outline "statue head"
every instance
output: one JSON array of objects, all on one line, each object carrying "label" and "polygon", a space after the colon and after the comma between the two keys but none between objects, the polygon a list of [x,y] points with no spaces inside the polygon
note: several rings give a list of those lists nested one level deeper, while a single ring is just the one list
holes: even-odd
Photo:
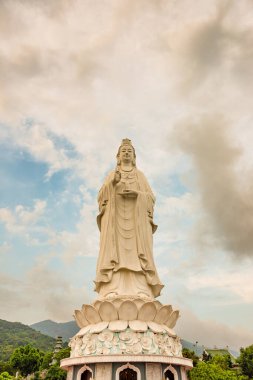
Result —
[{"label": "statue head", "polygon": [[126,138],[124,139],[123,139],[121,144],[118,150],[117,156],[117,164],[118,166],[122,164],[120,163],[125,160],[130,160],[133,166],[136,166],[136,156],[134,147],[132,145],[131,140],[130,140]]}]

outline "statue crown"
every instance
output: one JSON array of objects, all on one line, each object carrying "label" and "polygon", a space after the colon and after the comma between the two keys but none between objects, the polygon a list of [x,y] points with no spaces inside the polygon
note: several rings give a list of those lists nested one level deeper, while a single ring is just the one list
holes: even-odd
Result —
[{"label": "statue crown", "polygon": [[122,140],[122,145],[131,145],[132,147],[132,143],[130,139],[126,138]]}]

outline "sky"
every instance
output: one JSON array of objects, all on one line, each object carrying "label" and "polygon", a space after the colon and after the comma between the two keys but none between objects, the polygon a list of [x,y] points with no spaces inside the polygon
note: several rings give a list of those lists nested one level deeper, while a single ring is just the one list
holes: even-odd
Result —
[{"label": "sky", "polygon": [[182,338],[210,347],[245,347],[253,343],[253,201],[252,194],[253,172],[253,14],[252,1],[178,0],[1,0],[0,5],[0,257],[0,318],[30,324],[47,319],[62,322],[72,320],[73,309],[80,309],[83,303],[93,302],[97,296],[92,289],[99,247],[99,235],[96,223],[98,191],[107,173],[115,167],[117,150],[123,138],[130,138],[136,150],[138,168],[144,172],[156,196],[155,219],[158,229],[154,236],[154,255],[158,273],[165,287],[159,300],[180,310],[181,317],[175,329]]}]

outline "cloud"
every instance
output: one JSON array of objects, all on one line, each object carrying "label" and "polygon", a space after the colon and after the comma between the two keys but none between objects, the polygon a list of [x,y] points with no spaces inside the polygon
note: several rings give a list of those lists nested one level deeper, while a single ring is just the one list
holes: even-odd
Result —
[{"label": "cloud", "polygon": [[181,317],[178,322],[176,326],[176,330],[179,335],[184,339],[188,340],[194,343],[198,340],[198,345],[203,345],[208,348],[216,346],[223,348],[227,346],[238,351],[240,347],[245,347],[251,345],[253,340],[253,332],[248,330],[243,327],[230,327],[224,324],[218,322],[214,320],[202,320],[197,317],[189,310],[186,309],[181,311]]},{"label": "cloud", "polygon": [[17,279],[1,273],[0,279],[0,299],[1,297],[0,310],[1,318],[11,321],[25,321],[29,324],[48,318],[58,321],[69,321],[75,308],[80,307],[87,300],[86,289],[75,287],[65,278],[58,271],[50,269],[43,264],[38,264],[26,273],[23,279]]},{"label": "cloud", "polygon": [[32,210],[21,205],[17,205],[14,211],[12,211],[8,208],[0,208],[0,220],[5,226],[8,231],[13,234],[23,234],[24,232],[28,232],[33,229],[34,226],[39,222],[45,211],[46,207],[46,200],[35,200],[34,203],[34,207]]},{"label": "cloud", "polygon": [[157,200],[157,204],[155,208],[155,221],[158,225],[159,228],[154,238],[158,246],[156,247],[155,251],[156,255],[158,252],[166,254],[168,248],[168,244],[180,244],[192,241],[192,227],[195,221],[194,219],[196,214],[198,214],[200,206],[197,197],[191,193],[185,192],[184,194],[176,196],[163,195],[159,194],[159,199]]},{"label": "cloud", "polygon": [[49,246],[60,246],[62,259],[68,263],[72,263],[75,258],[83,256],[93,256],[98,254],[99,246],[99,237],[98,228],[96,222],[96,216],[98,212],[98,207],[94,195],[93,196],[83,184],[79,188],[81,195],[81,200],[79,213],[80,217],[75,226],[75,231],[71,231],[65,230],[57,231],[52,228],[48,231],[48,242]]},{"label": "cloud", "polygon": [[[252,75],[250,75],[249,69],[253,62],[252,45],[252,24],[245,19],[245,22],[237,23],[238,17],[247,15],[247,10],[250,5],[250,1],[242,1],[240,5],[233,1],[223,1],[219,2],[211,2],[205,5],[206,18],[200,11],[193,17],[185,17],[185,23],[182,23],[182,27],[176,30],[177,38],[173,44],[174,60],[180,73],[181,85],[181,95],[188,96],[190,92],[198,96],[196,100],[201,101],[201,97],[206,97],[211,88],[214,92],[219,85],[220,96],[217,98],[222,101],[223,91],[227,91],[231,85],[234,89],[238,86],[247,90],[246,78],[252,83]],[[227,92],[229,97],[237,94]]]},{"label": "cloud", "polygon": [[[2,25],[9,38],[1,44],[2,85],[5,90],[2,95],[2,122],[6,122],[6,137],[30,152],[36,159],[48,163],[50,175],[62,169],[73,169],[93,187],[98,187],[105,172],[112,163],[112,159],[105,160],[118,145],[120,140],[126,133],[137,144],[149,147],[160,163],[150,162],[146,164],[148,172],[155,176],[158,170],[162,171],[173,165],[175,158],[163,149],[163,136],[167,134],[181,114],[185,114],[194,97],[188,97],[186,101],[175,95],[180,81],[187,81],[188,71],[198,82],[202,107],[210,97],[204,87],[204,77],[217,86],[211,72],[219,72],[223,61],[232,61],[229,55],[242,45],[243,36],[248,35],[249,23],[232,33],[231,28],[236,6],[231,2],[217,8],[217,1],[205,2],[198,1],[198,12],[191,10],[187,0],[183,0],[176,5],[165,1],[142,1],[137,4],[125,0],[121,2],[110,0],[106,6],[103,2],[76,1],[33,2],[32,6],[26,1],[2,1],[1,7],[9,22]],[[63,137],[72,144],[80,160],[68,157],[66,150],[56,148],[51,133],[58,137]],[[214,98],[219,99],[227,98],[230,92],[229,83],[237,81],[232,79],[224,84],[225,92]],[[239,57],[236,61],[234,57],[232,67],[239,72]],[[23,122],[28,118],[35,120],[29,128]],[[149,154],[142,150],[143,162],[149,159]],[[249,4],[244,0],[244,13]],[[247,54],[246,48],[239,55]],[[194,94],[195,83],[190,90]],[[16,34],[10,33],[15,26]],[[239,75],[235,74],[241,84]]]},{"label": "cloud", "polygon": [[[253,250],[253,238],[252,234],[253,222],[253,204],[250,187],[240,187],[240,180],[236,169],[236,165],[240,157],[240,149],[230,141],[228,133],[228,126],[220,116],[212,117],[206,116],[197,121],[187,121],[176,133],[176,138],[177,142],[183,151],[191,157],[196,175],[197,190],[200,194],[203,209],[209,222],[207,234],[213,236],[215,243],[227,250],[233,253],[235,258],[251,257]],[[253,174],[248,174],[249,181]]]},{"label": "cloud", "polygon": [[1,245],[0,243],[0,255],[4,255],[10,251],[11,247],[11,245],[5,241],[5,243],[4,241]]},{"label": "cloud", "polygon": [[[211,293],[215,294],[217,291],[224,292],[228,295],[229,293],[229,298],[227,297],[227,302],[237,304],[237,305],[241,303],[252,304],[253,302],[253,285],[251,280],[252,278],[252,271],[251,267],[245,268],[240,272],[236,269],[230,271],[226,273],[220,269],[215,272],[217,273],[207,274],[198,274],[198,276],[192,276],[188,279],[187,283],[187,287],[190,292],[194,291],[198,292],[203,289],[211,289]],[[225,303],[226,301],[224,298],[223,302]]]}]

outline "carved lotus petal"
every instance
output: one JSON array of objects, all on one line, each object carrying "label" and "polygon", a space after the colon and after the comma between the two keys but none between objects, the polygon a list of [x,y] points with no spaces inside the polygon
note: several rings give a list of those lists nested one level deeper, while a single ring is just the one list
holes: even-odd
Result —
[{"label": "carved lotus petal", "polygon": [[105,341],[104,343],[104,347],[111,348],[112,348],[113,345],[111,341]]},{"label": "carved lotus petal", "polygon": [[141,343],[142,347],[144,350],[149,351],[151,349],[152,343],[152,338],[151,338],[147,336],[143,336],[141,339]]},{"label": "carved lotus petal", "polygon": [[96,309],[97,310],[98,310],[100,305],[101,305],[102,301],[98,300],[96,300],[93,304],[93,305]]},{"label": "carved lotus petal", "polygon": [[115,307],[111,302],[105,301],[101,303],[99,307],[99,314],[102,320],[105,321],[109,321],[118,320],[118,315],[117,311]]},{"label": "carved lotus petal", "polygon": [[169,355],[169,356],[173,355],[172,352],[172,351],[171,347],[165,346],[160,348],[160,353],[163,355]]},{"label": "carved lotus petal", "polygon": [[129,345],[136,344],[139,340],[136,334],[137,333],[133,333],[132,337],[129,341],[125,342]]},{"label": "carved lotus petal", "polygon": [[119,298],[115,298],[117,299],[112,300],[112,302],[116,309],[118,310],[123,301],[123,300]]},{"label": "carved lotus petal", "polygon": [[134,354],[136,355],[141,353],[142,351],[142,347],[140,343],[139,342],[137,343],[126,347],[126,353],[130,354]]},{"label": "carved lotus petal", "polygon": [[129,321],[129,325],[130,329],[131,329],[136,332],[143,332],[147,331],[147,323],[143,321],[137,320],[132,320],[134,321]]},{"label": "carved lotus petal", "polygon": [[89,331],[90,331],[90,328],[94,325],[89,325],[84,327],[75,335],[78,336],[83,336],[85,334]]},{"label": "carved lotus petal", "polygon": [[156,322],[160,324],[163,324],[169,319],[172,312],[172,309],[171,305],[167,305],[163,306],[158,310],[154,320],[154,322]]},{"label": "carved lotus petal", "polygon": [[89,305],[85,305],[84,310],[86,319],[87,319],[89,323],[94,324],[101,322],[101,319],[99,315],[97,310],[93,306]]},{"label": "carved lotus petal", "polygon": [[108,329],[105,330],[99,334],[98,339],[102,342],[108,341],[110,342],[112,341],[114,336],[113,332]]},{"label": "carved lotus petal", "polygon": [[167,326],[166,325],[162,325],[162,326],[166,331],[168,334],[168,335],[172,337],[176,337],[176,332],[175,334],[174,330],[171,329]]},{"label": "carved lotus petal", "polygon": [[74,313],[74,317],[78,326],[81,328],[86,326],[87,324],[88,326],[88,322],[87,320],[82,312],[83,311],[77,310],[75,310]]},{"label": "carved lotus petal", "polygon": [[144,321],[151,321],[154,319],[157,312],[156,307],[154,303],[155,302],[145,302],[141,307],[138,313],[138,319]]},{"label": "carved lotus petal", "polygon": [[108,326],[109,330],[110,330],[114,332],[118,332],[126,330],[128,325],[128,322],[124,320],[117,320],[115,321],[111,321],[109,324],[109,328]]},{"label": "carved lotus petal", "polygon": [[157,344],[159,348],[164,346],[165,344],[164,336],[161,334],[156,334],[154,339],[156,344]]},{"label": "carved lotus petal", "polygon": [[[131,341],[135,338],[137,337],[135,332],[134,334],[134,332],[130,330],[125,330],[127,331],[120,332],[119,335],[120,340],[124,341],[125,342]],[[138,338],[137,339],[138,341]]]},{"label": "carved lotus petal", "polygon": [[85,309],[86,305],[83,304],[81,310],[81,312],[83,316],[83,322],[85,323],[84,326],[90,325],[89,324],[89,323],[85,315]]},{"label": "carved lotus petal", "polygon": [[90,333],[99,333],[104,330],[108,327],[109,322],[105,322],[103,321],[91,326],[90,331]]},{"label": "carved lotus petal", "polygon": [[92,340],[92,335],[89,333],[88,333],[82,337],[82,341],[85,345],[86,344]]},{"label": "carved lotus petal", "polygon": [[95,353],[96,349],[96,344],[94,340],[92,340],[88,342],[84,350],[83,351],[85,355],[89,355]]},{"label": "carved lotus petal", "polygon": [[164,330],[161,325],[158,324],[154,322],[150,321],[146,323],[148,324],[148,326],[153,332],[158,333],[163,333],[164,331]]},{"label": "carved lotus petal", "polygon": [[138,309],[138,311],[145,302],[144,300],[140,299],[135,299],[134,302],[136,305]]},{"label": "carved lotus petal", "polygon": [[160,304],[162,303],[160,302],[156,300],[155,299],[154,303],[156,307],[157,311],[158,310],[164,305]]},{"label": "carved lotus petal", "polygon": [[82,343],[82,338],[80,337],[76,337],[75,340],[75,347],[81,347]]},{"label": "carved lotus petal", "polygon": [[125,301],[120,305],[118,315],[119,313],[119,319],[124,320],[133,320],[137,319],[138,310],[136,304],[132,301],[127,301],[129,300]]},{"label": "carved lotus petal", "polygon": [[177,321],[179,317],[179,310],[176,310],[172,312],[168,320],[165,324],[170,328],[172,329],[176,324]]}]

